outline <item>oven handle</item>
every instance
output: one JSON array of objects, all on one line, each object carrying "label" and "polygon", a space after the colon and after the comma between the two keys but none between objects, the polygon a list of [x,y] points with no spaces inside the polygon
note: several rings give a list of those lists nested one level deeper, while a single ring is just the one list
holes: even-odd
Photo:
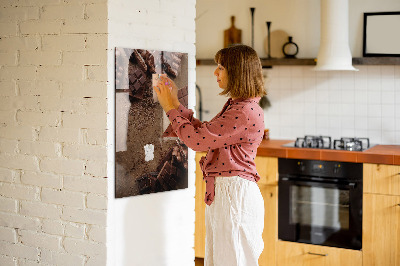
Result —
[{"label": "oven handle", "polygon": [[328,181],[324,181],[306,180],[297,178],[281,177],[279,181],[288,182],[295,185],[302,185],[313,186],[317,185],[319,187],[329,187],[329,188],[333,187],[349,189],[353,189],[357,186],[355,182],[342,182]]}]

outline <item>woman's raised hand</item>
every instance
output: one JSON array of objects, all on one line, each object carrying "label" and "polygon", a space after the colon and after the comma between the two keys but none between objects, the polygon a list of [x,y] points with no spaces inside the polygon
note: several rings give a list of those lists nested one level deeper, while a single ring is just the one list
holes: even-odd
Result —
[{"label": "woman's raised hand", "polygon": [[172,80],[167,77],[163,76],[160,76],[157,84],[154,88],[161,106],[167,114],[168,110],[175,109],[179,106],[179,103],[177,107],[175,107],[175,105],[177,100],[177,90],[176,86],[173,82]]},{"label": "woman's raised hand", "polygon": [[165,75],[161,75],[160,77],[161,81],[165,84],[165,83],[169,84],[171,92],[171,96],[174,107],[176,109],[179,107],[180,103],[178,99],[178,89],[175,83],[169,78]]}]

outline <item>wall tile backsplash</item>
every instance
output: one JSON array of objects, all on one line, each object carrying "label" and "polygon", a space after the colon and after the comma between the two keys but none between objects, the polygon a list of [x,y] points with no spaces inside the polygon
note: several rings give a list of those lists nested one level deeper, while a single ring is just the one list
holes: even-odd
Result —
[{"label": "wall tile backsplash", "polygon": [[[400,66],[389,65],[385,66],[356,65],[358,72],[348,71],[318,72],[312,70],[314,66],[275,66],[271,69],[264,69],[266,77],[265,82],[268,93],[268,97],[272,105],[269,109],[264,111],[266,128],[270,128],[270,137],[274,139],[294,139],[305,134],[330,136],[334,138],[347,137],[369,137],[371,142],[375,144],[400,144]],[[203,120],[210,120],[222,107],[226,100],[224,96],[217,95],[220,91],[213,73],[215,66],[197,66],[197,84],[202,90]]]}]

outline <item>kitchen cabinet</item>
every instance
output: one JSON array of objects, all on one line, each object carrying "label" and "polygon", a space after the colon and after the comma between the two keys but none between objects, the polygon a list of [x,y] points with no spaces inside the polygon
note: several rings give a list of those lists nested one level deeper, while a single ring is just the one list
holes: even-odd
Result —
[{"label": "kitchen cabinet", "polygon": [[[259,266],[276,265],[275,257],[276,255],[277,229],[277,209],[278,199],[277,195],[278,167],[278,162],[277,158],[257,156],[255,160],[257,170],[261,177],[260,181],[258,183],[261,192],[264,199],[264,207],[265,209],[263,238],[264,242],[264,249],[259,259]],[[199,166],[199,161],[206,153],[197,152],[195,157],[196,163],[196,179],[195,183],[196,187],[195,202],[195,210],[196,214],[195,223],[195,257],[204,258],[205,252],[205,205],[204,201],[205,187],[205,183],[202,178],[202,172]]]},{"label": "kitchen cabinet", "polygon": [[197,152],[195,156],[196,165],[196,169],[195,174],[196,175],[195,184],[196,189],[195,196],[195,257],[204,258],[205,254],[205,208],[204,197],[206,189],[205,184],[203,180],[203,174],[199,166],[199,162],[202,156],[204,156],[207,154],[204,152]]},{"label": "kitchen cabinet", "polygon": [[258,182],[259,187],[264,200],[264,208],[265,212],[264,217],[264,228],[263,233],[264,249],[259,259],[259,266],[276,265],[276,252],[277,232],[278,194],[278,158],[258,156],[255,159],[256,168],[261,178]]},{"label": "kitchen cabinet", "polygon": [[255,162],[257,170],[257,171],[261,177],[259,181],[258,182],[259,185],[277,185],[278,183],[278,158],[269,157],[257,156],[256,155]]},{"label": "kitchen cabinet", "polygon": [[277,232],[277,211],[278,196],[277,198],[278,190],[278,186],[259,185],[264,201],[264,207],[265,211],[264,220],[264,228],[263,233],[264,249],[259,259],[259,266],[265,266],[276,265],[276,254]]},{"label": "kitchen cabinet", "polygon": [[389,195],[400,195],[400,166],[395,165],[373,164],[363,164],[363,184],[364,193],[373,193]]},{"label": "kitchen cabinet", "polygon": [[322,246],[283,241],[278,241],[277,246],[277,266],[286,266],[290,265],[297,266],[339,266],[358,266],[362,265],[362,252],[355,250],[337,248]]},{"label": "kitchen cabinet", "polygon": [[365,193],[363,199],[364,208],[363,217],[363,266],[377,265],[400,266],[400,196],[373,194]]},{"label": "kitchen cabinet", "polygon": [[363,168],[364,174],[363,215],[363,266],[381,265],[400,266],[400,166],[377,164],[364,164]]}]

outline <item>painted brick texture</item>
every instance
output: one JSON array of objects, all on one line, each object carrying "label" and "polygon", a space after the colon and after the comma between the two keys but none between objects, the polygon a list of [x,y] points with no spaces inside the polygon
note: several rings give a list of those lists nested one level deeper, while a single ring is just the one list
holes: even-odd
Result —
[{"label": "painted brick texture", "polygon": [[106,265],[107,173],[107,140],[107,52],[108,34],[107,21],[108,13],[106,0],[1,0],[0,5],[0,217],[0,265]]}]

